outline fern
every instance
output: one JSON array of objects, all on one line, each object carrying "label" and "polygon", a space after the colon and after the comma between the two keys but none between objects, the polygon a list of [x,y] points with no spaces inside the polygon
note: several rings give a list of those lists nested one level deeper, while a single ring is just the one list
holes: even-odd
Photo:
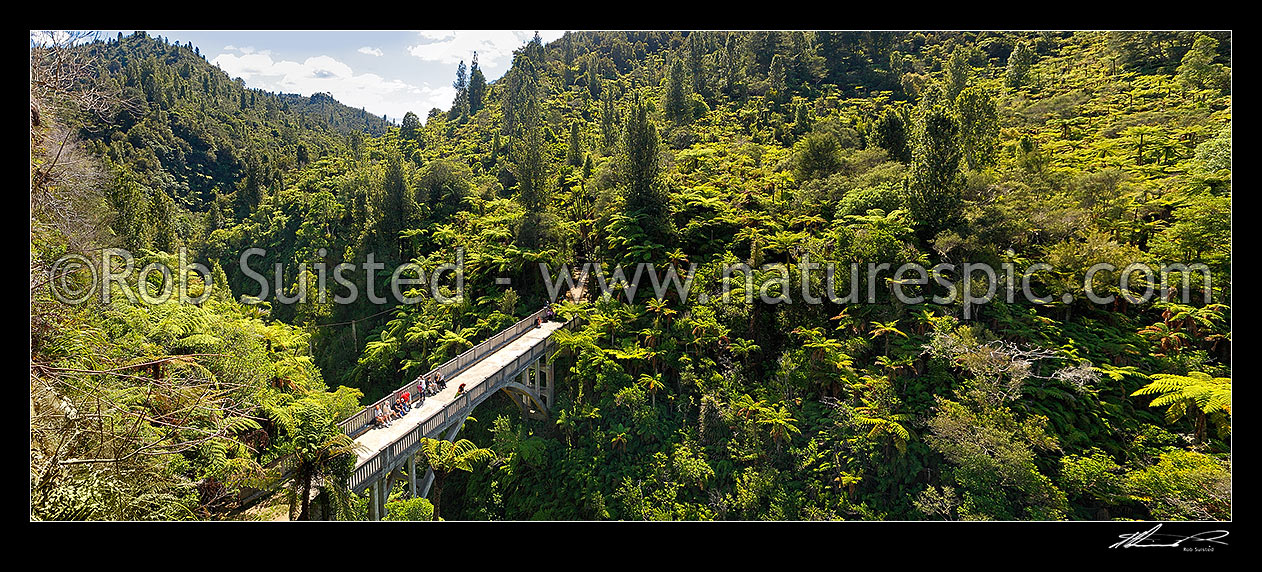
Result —
[{"label": "fern", "polygon": [[1221,377],[1215,378],[1201,372],[1192,372],[1186,376],[1170,374],[1153,374],[1151,383],[1135,391],[1132,396],[1157,395],[1149,402],[1149,407],[1166,407],[1165,419],[1172,424],[1194,410],[1197,414],[1199,435],[1203,418],[1209,418],[1219,425],[1220,433],[1230,428],[1228,418],[1231,414],[1231,378]]}]

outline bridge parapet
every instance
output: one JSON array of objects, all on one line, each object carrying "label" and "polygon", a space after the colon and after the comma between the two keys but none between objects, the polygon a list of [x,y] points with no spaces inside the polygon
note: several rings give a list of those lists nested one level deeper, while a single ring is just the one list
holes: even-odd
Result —
[{"label": "bridge parapet", "polygon": [[423,374],[392,392],[378,401],[365,407],[338,424],[344,433],[354,438],[370,428],[374,418],[373,414],[375,407],[387,403],[392,403],[405,392],[414,393],[416,383],[423,377],[437,373],[441,373],[445,379],[449,380],[462,371],[473,365],[533,328],[536,319],[542,318],[548,308],[545,307],[469,349],[441,365]]}]

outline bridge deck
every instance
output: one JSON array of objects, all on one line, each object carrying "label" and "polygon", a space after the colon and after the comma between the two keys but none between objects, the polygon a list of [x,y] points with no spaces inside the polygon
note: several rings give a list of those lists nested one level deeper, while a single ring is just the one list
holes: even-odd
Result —
[{"label": "bridge deck", "polygon": [[411,409],[403,418],[393,421],[390,427],[371,429],[359,436],[355,442],[355,450],[358,455],[357,468],[388,446],[407,434],[413,429],[440,412],[455,399],[457,389],[461,383],[466,384],[466,392],[484,381],[538,344],[542,343],[556,330],[564,326],[564,322],[553,321],[543,323],[541,327],[530,330],[508,344],[448,380],[446,389],[426,399],[422,407]]}]

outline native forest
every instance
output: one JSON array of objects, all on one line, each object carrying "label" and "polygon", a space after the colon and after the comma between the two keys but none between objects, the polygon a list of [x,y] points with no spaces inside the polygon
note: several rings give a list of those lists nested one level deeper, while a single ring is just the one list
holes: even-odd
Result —
[{"label": "native forest", "polygon": [[[449,73],[456,95],[448,109],[418,109],[397,120],[345,105],[325,92],[307,96],[252,89],[206,60],[200,47],[144,33],[62,39],[30,46],[30,519],[35,520],[1231,520],[1231,33],[1223,32],[706,32],[574,32],[521,45],[503,76],[489,81],[472,52]],[[366,492],[348,485],[364,458],[340,422],[545,307],[557,323],[544,358],[556,374],[546,411],[530,410],[502,391],[479,402],[451,440],[425,438],[410,460]],[[981,273],[919,284],[899,266],[970,263],[997,269],[1000,293],[983,304],[962,295],[987,289]],[[581,278],[573,296],[549,294],[558,275],[651,264],[638,290]],[[391,296],[391,271],[410,262],[426,277],[458,256],[463,269],[430,286],[403,286],[407,304]],[[650,284],[668,267],[691,273],[687,296],[656,296]],[[173,268],[101,282],[125,250],[135,266]],[[357,264],[340,277],[360,295],[348,304],[333,299],[352,289],[315,270]],[[242,253],[251,249],[269,291],[243,270]],[[155,303],[125,294],[169,290],[178,294]],[[434,478],[425,496],[414,491],[418,471]],[[1137,263],[1171,272],[1124,272]],[[69,303],[61,292],[96,292]],[[369,254],[385,269],[364,269]]]}]

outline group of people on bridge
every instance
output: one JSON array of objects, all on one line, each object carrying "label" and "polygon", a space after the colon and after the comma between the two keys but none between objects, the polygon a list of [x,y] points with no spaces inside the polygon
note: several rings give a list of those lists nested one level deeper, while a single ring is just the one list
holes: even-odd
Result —
[{"label": "group of people on bridge", "polygon": [[424,396],[431,396],[435,395],[446,388],[446,380],[441,371],[437,371],[422,377],[418,381],[417,389],[423,402]]},{"label": "group of people on bridge", "polygon": [[387,400],[375,406],[374,411],[374,428],[389,427],[393,421],[401,418],[413,409],[422,406],[427,396],[432,396],[446,388],[446,380],[441,372],[435,372],[422,377],[418,380],[417,391],[414,396],[410,391],[405,391],[392,402]]},{"label": "group of people on bridge", "polygon": [[389,427],[393,421],[401,418],[409,412],[411,408],[411,401],[409,392],[404,392],[392,402],[388,400],[378,404],[374,408],[374,428]]},{"label": "group of people on bridge", "polygon": [[551,306],[547,306],[544,310],[542,316],[536,317],[535,322],[535,329],[542,327],[542,324],[546,322],[550,322],[554,319],[556,315]]}]

